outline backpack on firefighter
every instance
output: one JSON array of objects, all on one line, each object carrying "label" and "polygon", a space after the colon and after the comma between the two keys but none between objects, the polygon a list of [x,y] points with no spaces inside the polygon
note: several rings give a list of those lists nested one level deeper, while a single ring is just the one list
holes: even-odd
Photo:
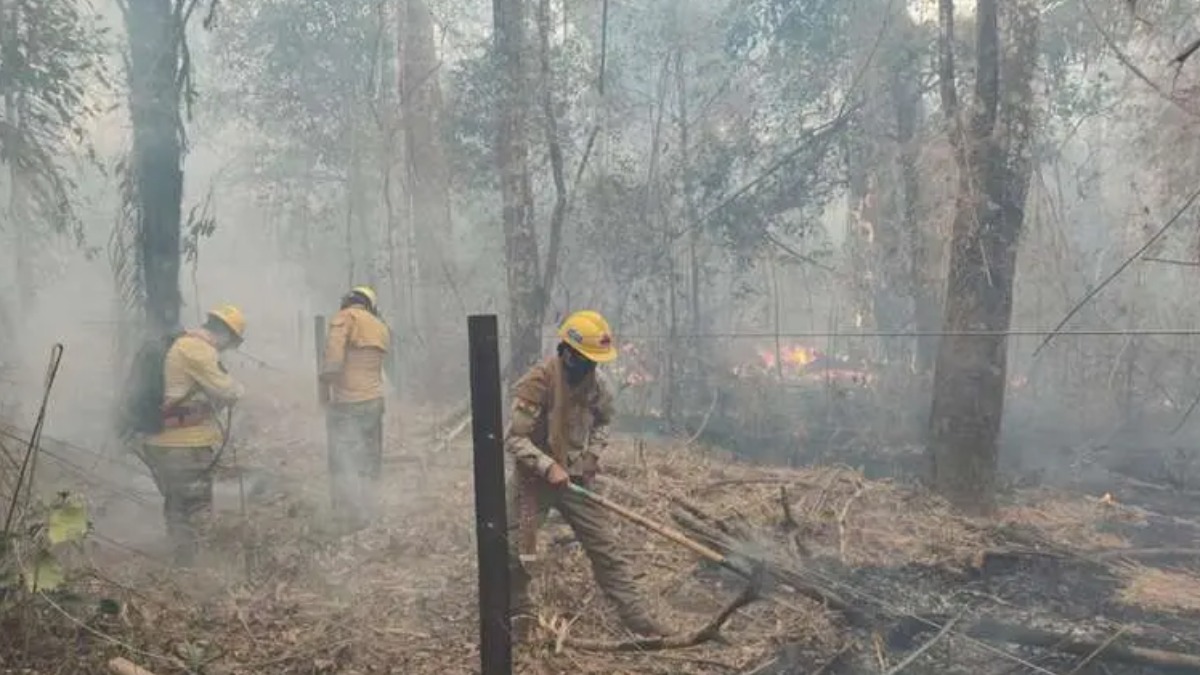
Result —
[{"label": "backpack on firefighter", "polygon": [[183,335],[184,331],[174,331],[165,335],[146,339],[135,353],[121,391],[116,423],[119,438],[128,442],[139,435],[155,435],[163,430],[162,408],[165,388],[165,363],[166,355],[178,338]]}]

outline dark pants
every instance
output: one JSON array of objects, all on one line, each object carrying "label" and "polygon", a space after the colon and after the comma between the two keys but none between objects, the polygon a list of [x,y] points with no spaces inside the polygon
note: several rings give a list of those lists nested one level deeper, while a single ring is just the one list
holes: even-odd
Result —
[{"label": "dark pants", "polygon": [[328,460],[330,473],[331,501],[335,516],[343,525],[353,529],[365,527],[375,514],[377,484],[381,474],[384,399],[376,399],[371,401],[331,404],[327,411],[327,430],[329,438]]},{"label": "dark pants", "polygon": [[569,490],[552,488],[545,483],[535,482],[523,487],[519,478],[521,469],[517,469],[509,483],[507,508],[511,597],[511,612],[514,617],[533,614],[529,592],[531,576],[522,563],[519,553],[520,503],[520,489],[530,489],[535,493],[537,501],[536,519],[540,523],[549,508],[557,510],[571,528],[589,558],[594,578],[604,594],[615,607],[622,621],[635,630],[643,630],[651,626],[652,621],[635,586],[631,569],[612,530],[607,512],[600,507]]},{"label": "dark pants", "polygon": [[212,447],[173,448],[145,445],[144,450],[145,460],[164,499],[164,514],[167,531],[173,547],[176,565],[192,565],[199,546],[199,538],[205,519],[211,515],[213,498],[213,485],[211,469],[215,453]]}]

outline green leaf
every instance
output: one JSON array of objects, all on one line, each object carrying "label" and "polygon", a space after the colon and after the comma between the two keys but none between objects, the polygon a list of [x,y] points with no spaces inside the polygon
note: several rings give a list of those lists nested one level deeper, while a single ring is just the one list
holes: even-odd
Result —
[{"label": "green leaf", "polygon": [[113,616],[120,614],[120,605],[118,601],[110,598],[102,598],[99,602],[98,608],[101,613],[106,615]]},{"label": "green leaf", "polygon": [[55,557],[49,551],[41,551],[33,568],[26,576],[26,584],[30,591],[51,591],[61,586],[65,579],[63,569]]},{"label": "green leaf", "polygon": [[48,521],[48,539],[51,545],[82,539],[87,532],[88,524],[86,506],[76,497],[65,497],[50,510]]}]

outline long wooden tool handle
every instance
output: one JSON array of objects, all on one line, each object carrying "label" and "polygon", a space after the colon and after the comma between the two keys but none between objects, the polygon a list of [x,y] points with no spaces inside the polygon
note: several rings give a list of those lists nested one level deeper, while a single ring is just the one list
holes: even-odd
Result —
[{"label": "long wooden tool handle", "polygon": [[640,514],[628,509],[574,483],[570,483],[569,488],[574,492],[602,507],[657,534],[677,543],[707,559],[744,576],[748,574],[736,566],[720,553],[702,544],[671,528],[656,522]]}]

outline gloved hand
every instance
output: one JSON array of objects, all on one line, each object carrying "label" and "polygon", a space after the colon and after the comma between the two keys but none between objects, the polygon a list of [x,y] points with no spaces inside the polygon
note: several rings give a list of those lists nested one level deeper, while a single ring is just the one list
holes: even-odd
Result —
[{"label": "gloved hand", "polygon": [[594,483],[595,477],[600,472],[599,457],[595,452],[588,450],[582,453],[577,460],[572,468],[572,473],[580,477],[582,486],[586,488],[591,489]]},{"label": "gloved hand", "polygon": [[555,463],[550,466],[545,475],[545,478],[552,488],[565,488],[570,479],[568,472],[562,468],[561,464]]}]

